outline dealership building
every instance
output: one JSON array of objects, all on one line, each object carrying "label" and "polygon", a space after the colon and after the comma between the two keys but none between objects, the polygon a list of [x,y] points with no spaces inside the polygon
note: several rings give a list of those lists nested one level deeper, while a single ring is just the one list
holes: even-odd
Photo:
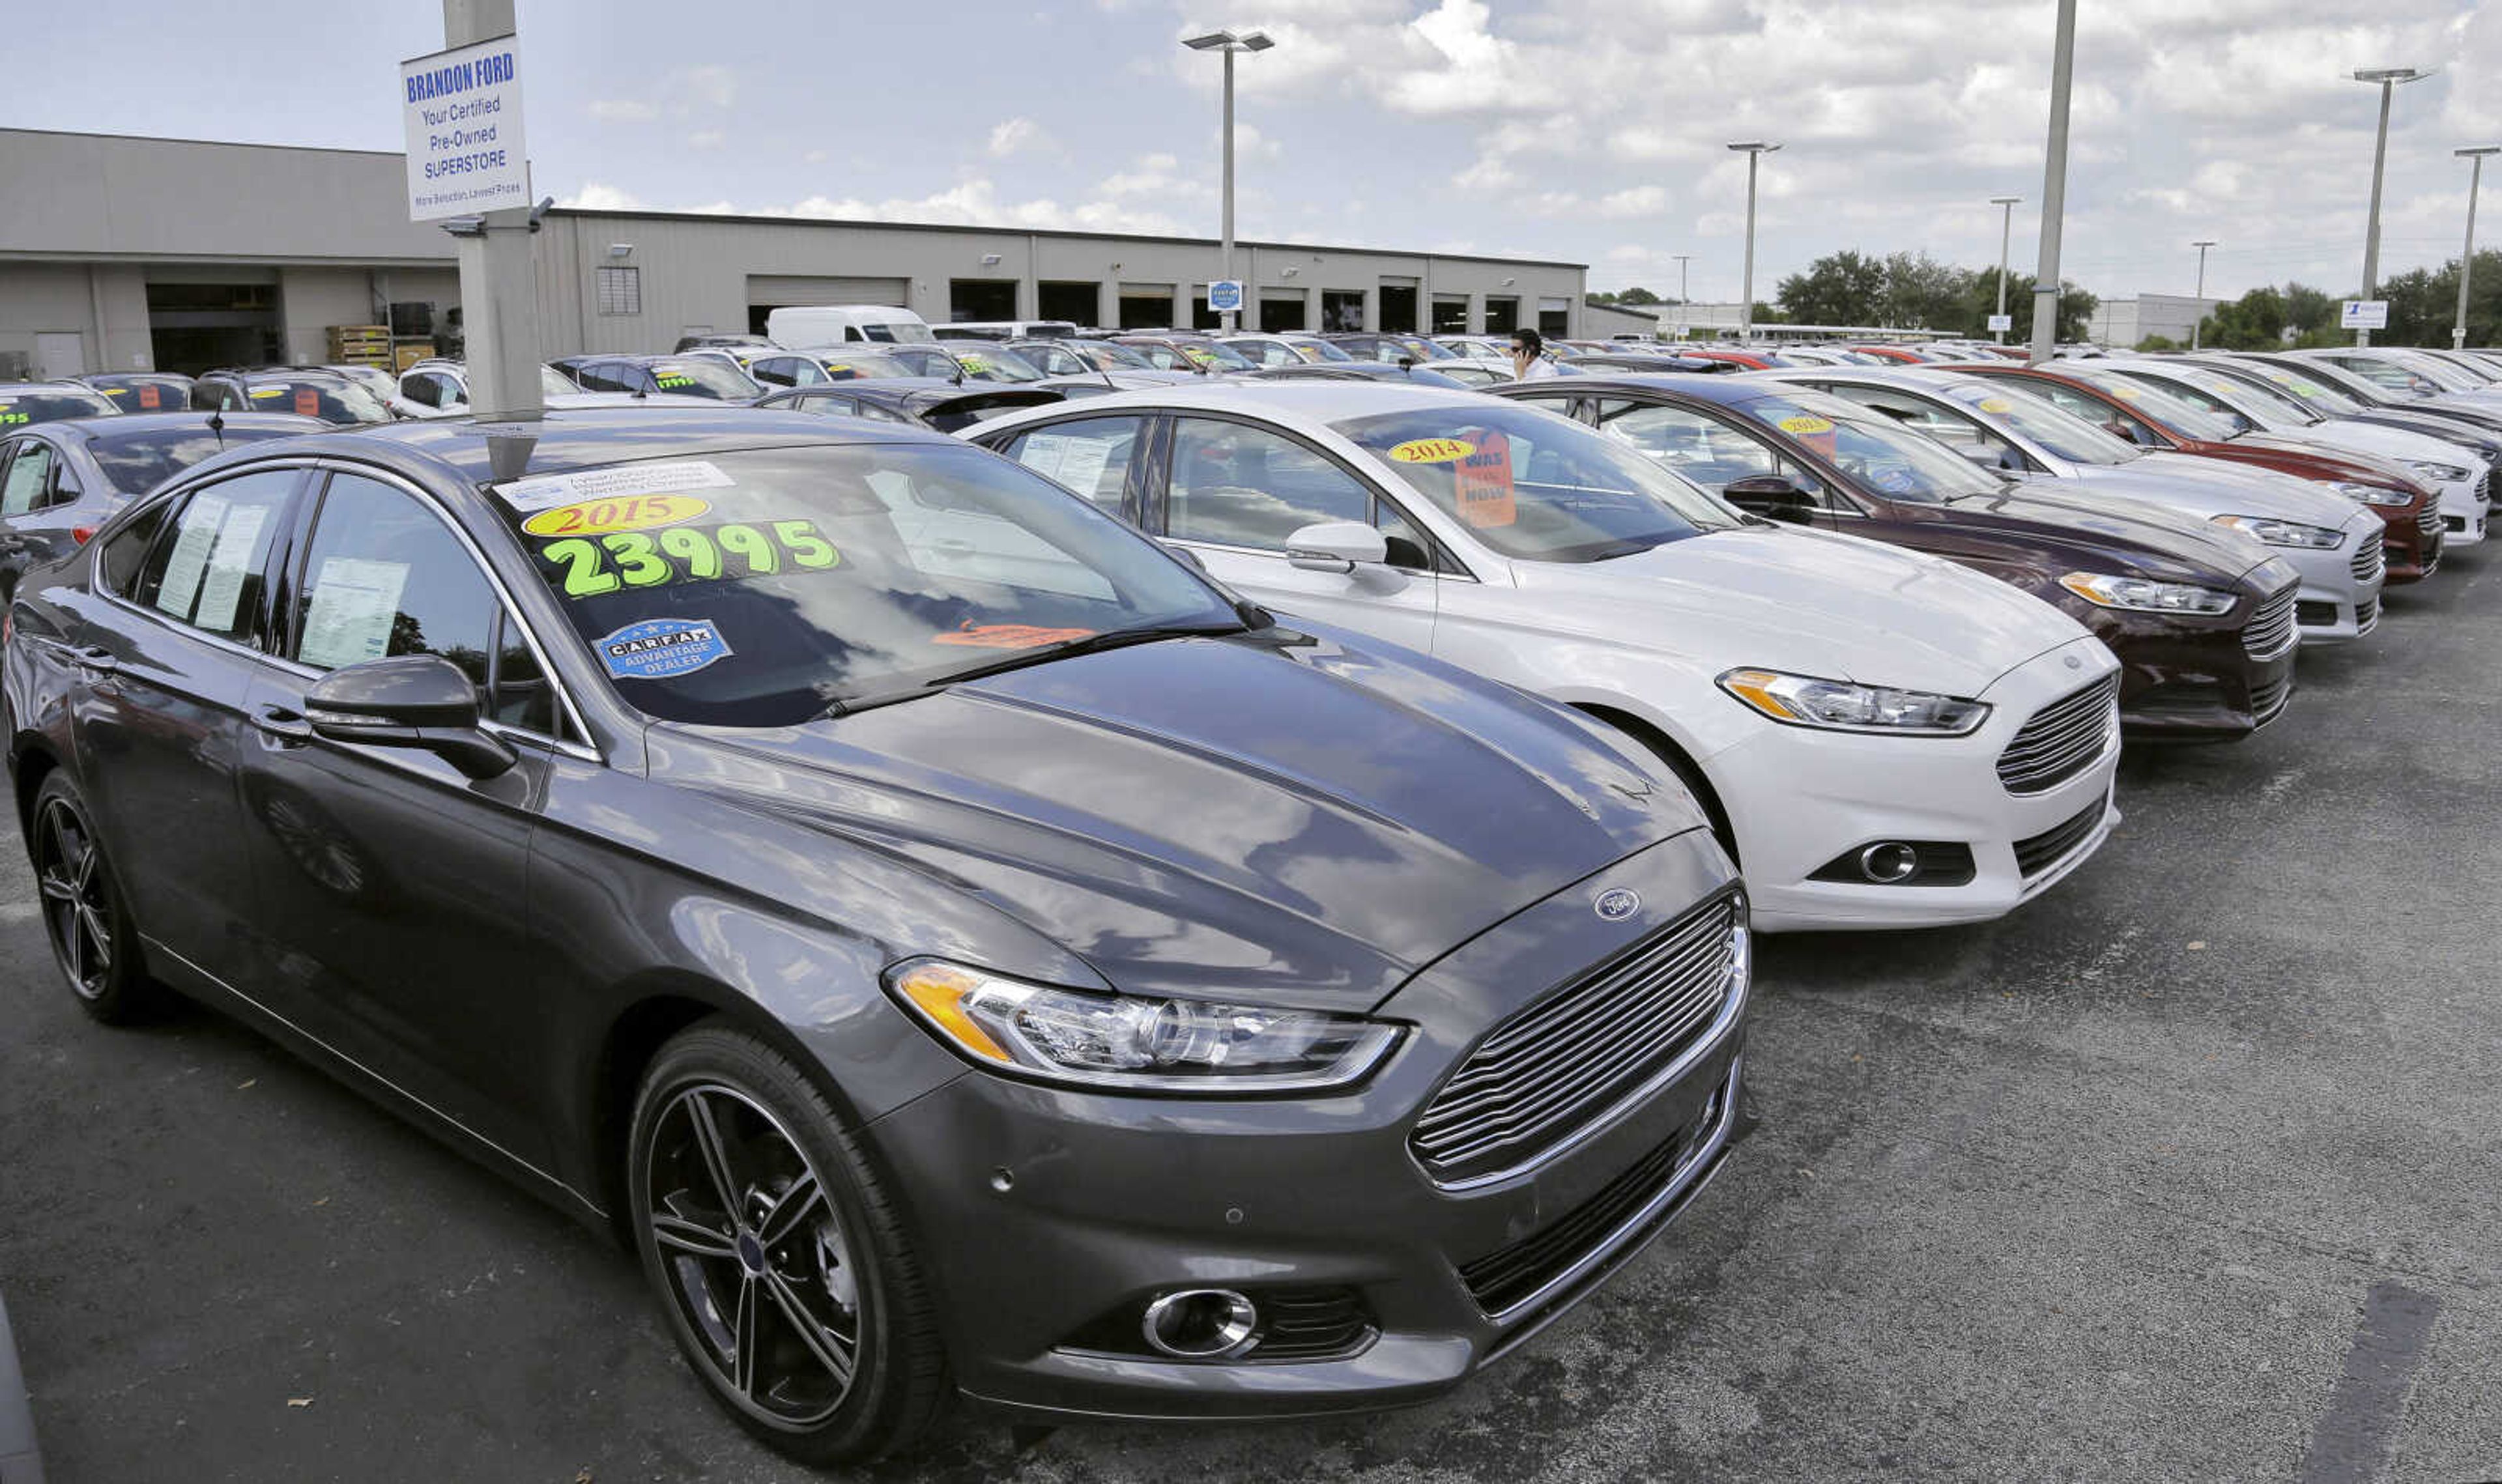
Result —
[{"label": "dealership building", "polygon": [[[215,365],[330,360],[333,329],[384,324],[403,360],[456,333],[459,288],[453,239],[439,225],[409,222],[401,153],[0,129],[0,379],[149,368],[194,372]],[[844,303],[902,304],[929,320],[1047,319],[1108,326],[1214,325],[1204,300],[1220,255],[1212,240],[757,216],[551,209],[534,243],[546,354],[666,352],[687,332],[759,330],[775,306]],[[1235,247],[1246,325],[1277,330],[1383,328],[1502,332],[1529,323],[1555,335],[1582,333],[1586,266],[1570,263],[1243,240]]]}]

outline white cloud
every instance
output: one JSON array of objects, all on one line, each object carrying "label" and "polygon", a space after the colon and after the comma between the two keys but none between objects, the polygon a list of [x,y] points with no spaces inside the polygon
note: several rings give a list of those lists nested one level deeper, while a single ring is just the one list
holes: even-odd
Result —
[{"label": "white cloud", "polygon": [[1658,215],[1667,209],[1669,197],[1664,187],[1654,185],[1645,185],[1612,192],[1601,198],[1598,209],[1601,216],[1613,219],[1632,218]]},{"label": "white cloud", "polygon": [[628,212],[648,209],[645,202],[622,188],[600,183],[591,182],[569,196],[560,197],[558,203],[561,207],[581,210]]},{"label": "white cloud", "polygon": [[626,99],[620,100],[602,99],[592,102],[587,110],[594,120],[605,122],[642,122],[657,119],[660,112],[654,104],[638,99]]},{"label": "white cloud", "polygon": [[721,149],[727,142],[726,131],[718,129],[693,131],[685,138],[687,147],[693,150],[706,151]]},{"label": "white cloud", "polygon": [[713,64],[683,69],[672,76],[669,89],[704,107],[726,110],[735,106],[738,95],[737,75],[729,67]]},{"label": "white cloud", "polygon": [[1004,120],[994,126],[989,134],[988,152],[993,158],[1007,158],[1020,152],[1038,149],[1048,144],[1048,136],[1034,120],[1021,116]]}]

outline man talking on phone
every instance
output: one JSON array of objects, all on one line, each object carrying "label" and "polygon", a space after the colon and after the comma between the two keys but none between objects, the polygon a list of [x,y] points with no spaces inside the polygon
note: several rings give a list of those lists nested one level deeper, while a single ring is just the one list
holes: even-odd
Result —
[{"label": "man talking on phone", "polygon": [[1550,379],[1559,375],[1555,365],[1545,356],[1543,337],[1538,329],[1522,326],[1512,331],[1510,354],[1516,380]]}]

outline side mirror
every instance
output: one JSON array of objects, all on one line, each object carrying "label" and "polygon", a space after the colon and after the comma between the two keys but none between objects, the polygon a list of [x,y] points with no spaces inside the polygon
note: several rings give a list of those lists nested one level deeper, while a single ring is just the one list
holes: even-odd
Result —
[{"label": "side mirror", "polygon": [[2138,442],[2136,435],[2128,424],[2116,419],[2111,419],[2103,422],[2100,425],[2104,430],[2124,441],[2133,444]]},{"label": "side mirror", "polygon": [[2024,460],[2012,447],[1975,443],[1958,447],[1958,451],[1969,460],[1984,468],[1998,471],[2018,473],[2025,472]]},{"label": "side mirror", "polygon": [[1733,481],[1721,490],[1722,497],[1741,510],[1773,521],[1803,524],[1809,523],[1816,508],[1812,497],[1788,477],[1780,475],[1761,475]]},{"label": "side mirror", "polygon": [[1387,561],[1387,542],[1382,532],[1364,522],[1338,521],[1311,523],[1294,532],[1285,543],[1289,564],[1300,570],[1345,574],[1364,564],[1380,565]]},{"label": "side mirror", "polygon": [[305,693],[305,721],[316,734],[333,741],[370,746],[414,748],[436,754],[472,780],[493,777],[511,768],[518,758],[511,748],[481,728],[476,688],[460,668],[437,655],[414,655],[366,661],[337,669],[314,684]]}]

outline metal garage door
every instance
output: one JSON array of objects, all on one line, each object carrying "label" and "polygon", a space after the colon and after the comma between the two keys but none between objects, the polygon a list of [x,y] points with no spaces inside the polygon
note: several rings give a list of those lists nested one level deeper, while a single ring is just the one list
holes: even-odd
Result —
[{"label": "metal garage door", "polygon": [[908,304],[909,284],[906,278],[782,276],[751,275],[748,280],[748,299],[751,307],[770,307],[864,304],[901,307]]}]

